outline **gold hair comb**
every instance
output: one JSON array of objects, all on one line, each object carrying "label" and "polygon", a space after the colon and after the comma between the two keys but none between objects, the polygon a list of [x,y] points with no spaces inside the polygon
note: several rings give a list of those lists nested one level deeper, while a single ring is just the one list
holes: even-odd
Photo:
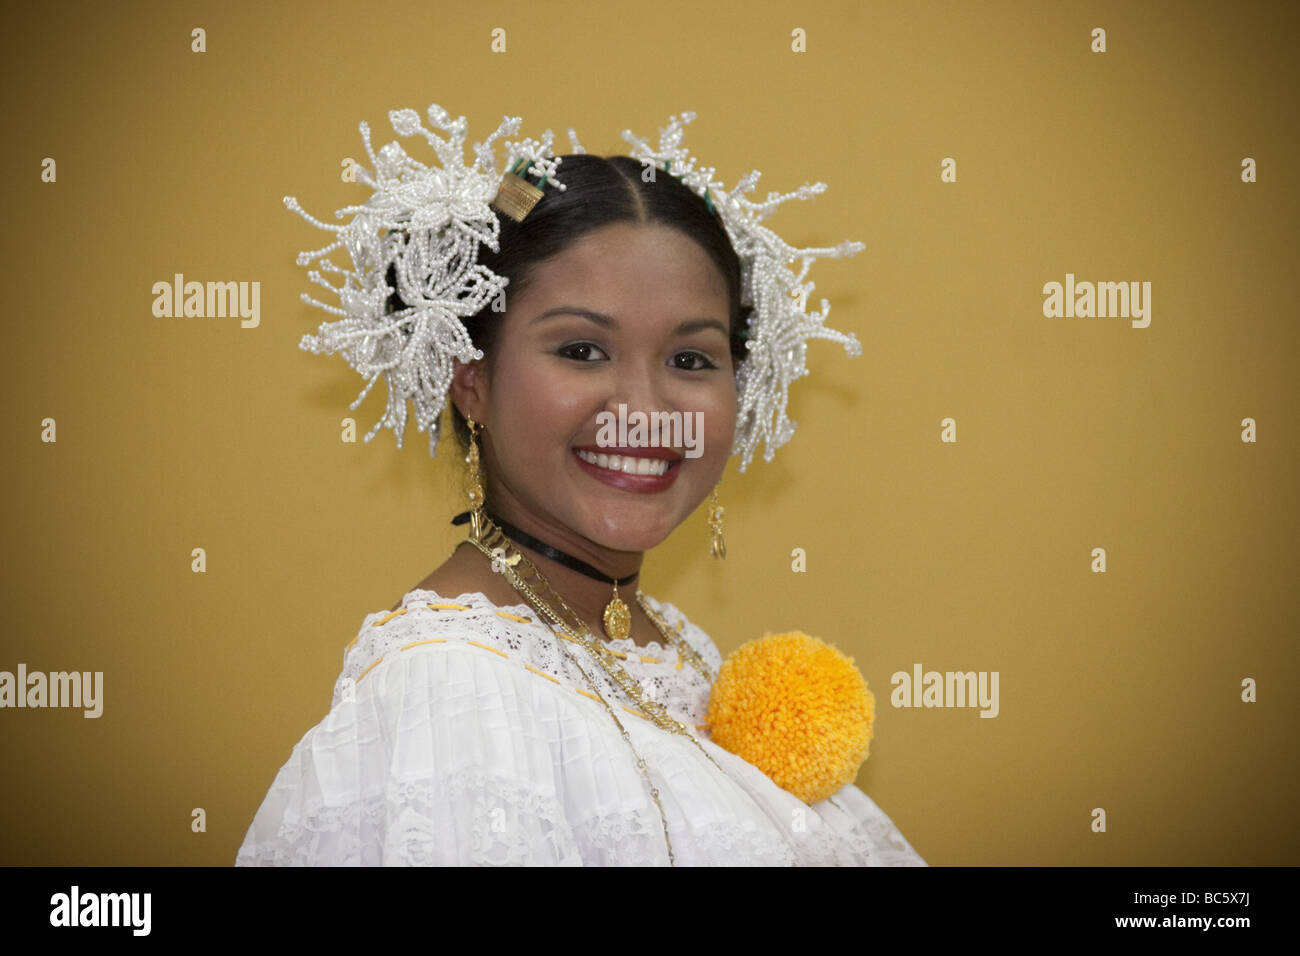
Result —
[{"label": "gold hair comb", "polygon": [[517,222],[522,222],[544,195],[542,190],[534,186],[513,172],[508,172],[503,175],[499,189],[491,205]]}]

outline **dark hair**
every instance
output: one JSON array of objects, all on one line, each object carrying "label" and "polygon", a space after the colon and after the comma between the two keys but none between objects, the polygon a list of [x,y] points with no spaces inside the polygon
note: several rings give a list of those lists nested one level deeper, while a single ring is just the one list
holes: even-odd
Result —
[{"label": "dark hair", "polygon": [[[563,192],[550,185],[542,186],[544,195],[521,223],[497,211],[500,228],[498,253],[481,246],[478,262],[509,281],[507,295],[520,295],[527,286],[537,266],[589,232],[612,223],[659,224],[676,229],[703,247],[725,280],[730,306],[730,351],[735,365],[745,358],[750,307],[741,305],[741,265],[721,220],[704,199],[669,173],[656,169],[653,181],[643,179],[643,170],[652,168],[629,156],[600,157],[588,154],[563,155],[555,176],[566,185]],[[489,361],[503,315],[487,307],[464,322],[471,339]],[[468,426],[449,398],[455,433],[462,450],[468,450]],[[406,304],[395,294],[388,299],[389,310],[404,308]],[[388,282],[395,290],[397,285],[394,267],[389,267]]]}]

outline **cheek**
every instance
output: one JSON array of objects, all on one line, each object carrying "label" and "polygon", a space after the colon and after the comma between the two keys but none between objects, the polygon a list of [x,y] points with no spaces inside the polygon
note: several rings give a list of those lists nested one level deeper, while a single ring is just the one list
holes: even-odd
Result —
[{"label": "cheek", "polygon": [[591,415],[592,396],[587,394],[580,379],[565,375],[563,367],[543,358],[530,361],[502,361],[494,371],[491,392],[494,411],[502,422],[508,422],[516,441],[536,445],[552,443],[549,437],[557,434],[568,435],[581,426],[584,417]]},{"label": "cheek", "polygon": [[713,401],[704,409],[704,431],[715,443],[724,444],[729,448],[734,433],[738,406],[738,398],[733,383],[727,382],[724,388],[718,390],[713,397]]}]

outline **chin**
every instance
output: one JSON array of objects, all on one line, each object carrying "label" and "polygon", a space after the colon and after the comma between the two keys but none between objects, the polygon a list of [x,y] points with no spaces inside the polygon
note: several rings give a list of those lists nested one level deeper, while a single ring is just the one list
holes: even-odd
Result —
[{"label": "chin", "polygon": [[677,525],[668,525],[658,522],[627,521],[623,522],[613,522],[611,526],[595,529],[588,537],[593,541],[609,549],[623,551],[648,551],[660,544],[670,535]]}]

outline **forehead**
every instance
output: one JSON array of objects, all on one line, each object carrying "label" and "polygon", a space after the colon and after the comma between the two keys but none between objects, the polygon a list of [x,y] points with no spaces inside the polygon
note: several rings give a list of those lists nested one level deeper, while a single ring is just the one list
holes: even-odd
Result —
[{"label": "forehead", "polygon": [[[544,300],[585,297],[613,308],[614,304],[677,306],[697,311],[702,307],[720,309],[724,317],[727,310],[727,288],[722,274],[701,245],[681,231],[663,225],[616,223],[591,231],[569,244],[558,254],[536,265],[520,298],[539,305]],[[596,309],[595,301],[568,302]]]}]

